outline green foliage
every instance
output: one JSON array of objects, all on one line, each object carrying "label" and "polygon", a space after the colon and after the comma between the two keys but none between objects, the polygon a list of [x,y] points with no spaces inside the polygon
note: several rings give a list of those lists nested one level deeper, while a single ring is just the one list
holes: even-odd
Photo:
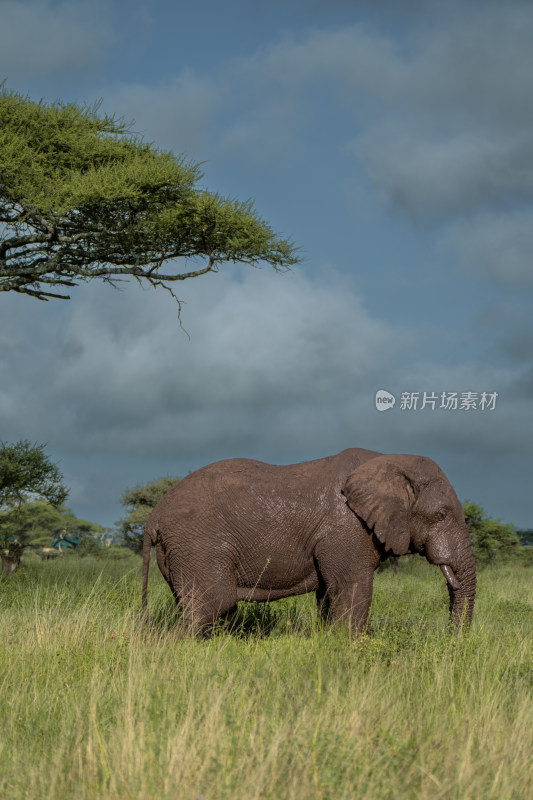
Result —
[{"label": "green foliage", "polygon": [[519,539],[522,546],[533,546],[533,529],[524,529],[522,530],[517,530],[516,533]]},{"label": "green foliage", "polygon": [[481,566],[498,559],[503,559],[515,556],[520,556],[520,541],[513,526],[502,523],[500,519],[491,519],[480,506],[467,501],[463,503],[465,518],[469,530],[476,563]]},{"label": "green foliage", "polygon": [[[108,115],[100,115],[98,105],[80,107],[74,104],[34,102],[27,97],[0,89],[0,220],[5,238],[0,243],[0,291],[14,290],[43,299],[68,296],[50,292],[47,288],[76,286],[76,281],[97,278],[111,283],[129,276],[169,289],[169,283],[217,270],[222,262],[268,263],[276,269],[285,269],[298,262],[295,245],[277,235],[257,214],[252,203],[225,198],[197,186],[202,176],[199,167],[130,134],[124,121]],[[181,273],[176,262],[163,271],[164,263],[181,257],[199,261],[198,269]]]},{"label": "green foliage", "polygon": [[180,478],[174,477],[166,477],[148,483],[144,486],[139,486],[125,492],[121,499],[122,503],[130,513],[118,523],[123,535],[124,544],[135,552],[140,554],[142,550],[142,538],[146,522],[152,510],[163,496]]},{"label": "green foliage", "polygon": [[76,549],[76,555],[83,557],[89,556],[89,555],[98,557],[104,549],[101,544],[98,543],[95,538],[89,535],[82,536]]},{"label": "green foliage", "polygon": [[42,501],[27,502],[0,512],[0,529],[5,537],[15,536],[22,542],[34,546],[49,546],[53,538],[60,532],[65,530],[69,533],[75,532],[88,533],[100,533],[105,530],[102,526],[77,518],[68,507],[61,506],[57,507]]},{"label": "green foliage", "polygon": [[44,445],[33,445],[27,441],[20,441],[12,445],[0,441],[0,508],[4,506],[22,502],[29,494],[38,495],[55,505],[59,505],[66,499],[68,492],[62,482],[62,476],[57,466],[53,465],[44,453]]}]

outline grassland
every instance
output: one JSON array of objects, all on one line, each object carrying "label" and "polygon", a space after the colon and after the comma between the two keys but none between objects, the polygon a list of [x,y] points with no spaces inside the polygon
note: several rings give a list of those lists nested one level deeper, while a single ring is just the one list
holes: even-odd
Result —
[{"label": "grassland", "polygon": [[134,554],[123,559],[71,558],[45,563],[30,555],[23,570],[0,584],[0,796],[9,800],[24,798],[75,800],[151,798],[195,800],[256,800],[424,798],[507,800],[532,797],[533,707],[533,569],[520,566],[488,568],[479,574],[475,619],[469,636],[447,632],[447,595],[440,571],[412,558],[398,575],[386,570],[376,576],[370,635],[351,642],[338,630],[317,630],[312,596],[260,606],[243,605],[233,621],[233,632],[221,631],[210,641],[181,640],[176,634],[175,613],[168,589],[154,568],[150,579],[150,605],[157,624],[149,633],[140,628],[140,560]]}]

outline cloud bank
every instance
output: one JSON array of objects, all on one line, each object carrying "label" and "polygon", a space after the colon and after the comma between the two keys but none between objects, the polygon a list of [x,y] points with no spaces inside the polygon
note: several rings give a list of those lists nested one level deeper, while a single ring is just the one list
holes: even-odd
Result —
[{"label": "cloud bank", "polygon": [[70,2],[53,2],[49,0],[3,0],[1,7],[0,46],[0,77],[8,79],[11,88],[17,88],[18,83],[37,75],[60,76],[65,72],[80,71],[94,65],[103,58],[115,40],[107,5],[98,0]]}]

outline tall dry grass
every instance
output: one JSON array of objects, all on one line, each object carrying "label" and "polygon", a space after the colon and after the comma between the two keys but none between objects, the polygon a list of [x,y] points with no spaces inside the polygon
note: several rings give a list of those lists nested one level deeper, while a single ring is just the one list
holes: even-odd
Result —
[{"label": "tall dry grass", "polygon": [[351,642],[338,630],[318,630],[311,596],[260,606],[241,606],[230,633],[220,631],[210,642],[178,637],[170,592],[153,569],[149,597],[156,626],[148,632],[139,628],[140,561],[133,556],[122,561],[73,558],[47,564],[29,559],[24,571],[0,583],[0,796],[11,799],[181,798],[193,800],[256,799],[450,798],[499,800],[533,797],[531,766],[533,707],[531,568],[506,566],[481,572],[474,624],[468,637],[446,631],[447,595],[440,572],[412,559],[398,576],[389,571],[377,575],[371,617],[372,635]]}]

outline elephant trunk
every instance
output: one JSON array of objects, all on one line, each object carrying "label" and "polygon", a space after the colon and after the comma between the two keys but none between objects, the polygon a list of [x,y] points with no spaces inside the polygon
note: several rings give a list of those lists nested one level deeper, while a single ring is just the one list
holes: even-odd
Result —
[{"label": "elephant trunk", "polygon": [[463,523],[459,532],[456,528],[449,528],[446,532],[429,540],[426,546],[425,554],[430,562],[439,566],[446,579],[450,600],[450,621],[456,625],[469,624],[472,618],[476,586],[476,577],[475,562],[467,526]]},{"label": "elephant trunk", "polygon": [[472,618],[476,587],[476,579],[475,562],[469,540],[459,553],[459,567],[455,572],[448,566],[442,565],[441,568],[446,577],[450,599],[450,621],[458,626],[462,624],[469,625]]}]

